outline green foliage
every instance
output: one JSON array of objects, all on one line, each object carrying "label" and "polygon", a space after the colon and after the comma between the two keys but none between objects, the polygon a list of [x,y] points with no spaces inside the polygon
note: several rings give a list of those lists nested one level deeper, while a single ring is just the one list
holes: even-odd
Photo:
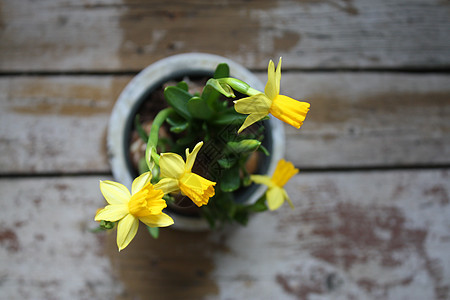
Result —
[{"label": "green foliage", "polygon": [[146,161],[145,157],[143,157],[139,160],[138,165],[138,170],[139,174],[145,173],[145,172],[149,171],[149,168],[146,162]]},{"label": "green foliage", "polygon": [[222,125],[235,125],[242,124],[247,116],[246,115],[238,114],[233,108],[232,110],[221,112],[223,113],[218,114],[214,120],[212,120],[212,124],[221,126]]},{"label": "green foliage", "polygon": [[170,130],[172,132],[176,133],[180,133],[184,131],[188,128],[189,124],[190,123],[186,120],[182,118],[178,117],[178,115],[171,117],[169,117],[166,119],[167,123],[171,125]]},{"label": "green foliage", "polygon": [[224,63],[222,63],[217,66],[213,76],[214,79],[225,78],[230,76],[230,72],[228,64]]},{"label": "green foliage", "polygon": [[195,96],[188,100],[187,107],[191,115],[195,118],[201,119],[204,120],[209,120],[213,115],[213,111],[208,104],[207,104],[205,99],[198,97]]},{"label": "green foliage", "polygon": [[[232,102],[229,98],[234,98],[233,88],[241,93],[250,87],[240,80],[229,79],[229,68],[227,64],[219,64],[212,78],[208,80],[201,94],[194,95],[190,93],[187,83],[183,81],[164,89],[165,98],[170,108],[162,111],[155,117],[150,134],[146,134],[136,117],[136,129],[143,140],[148,141],[147,152],[151,149],[166,149],[171,152],[176,153],[185,158],[185,148],[192,150],[194,145],[200,141],[205,141],[194,166],[200,168],[200,175],[218,183],[215,187],[215,196],[210,199],[208,204],[201,207],[200,212],[213,228],[223,223],[236,222],[245,225],[251,213],[263,211],[267,209],[263,198],[254,203],[247,205],[236,202],[236,192],[240,189],[248,187],[251,183],[246,164],[250,157],[261,152],[268,155],[268,151],[261,144],[263,138],[264,128],[261,123],[238,135],[237,132],[247,116],[236,112]],[[160,126],[165,126],[170,135],[167,142],[158,136]],[[150,155],[157,164],[159,156],[150,150],[143,162],[148,164]],[[158,228],[148,228],[151,235],[157,239],[159,233]],[[140,164],[140,172],[149,169]]]},{"label": "green foliage", "polygon": [[177,84],[176,86],[181,89],[187,92],[189,91],[189,88],[187,83],[183,81],[182,81],[178,83]]},{"label": "green foliage", "polygon": [[230,151],[236,155],[253,152],[258,149],[261,144],[261,142],[257,140],[253,139],[247,139],[236,142],[231,141],[227,143],[227,146],[229,150]]},{"label": "green foliage", "polygon": [[146,142],[148,141],[148,135],[144,129],[143,128],[140,121],[140,115],[136,115],[134,122],[134,124],[138,134],[143,141]]},{"label": "green foliage", "polygon": [[169,86],[164,91],[164,95],[166,100],[171,107],[182,117],[187,120],[191,119],[191,115],[188,109],[187,104],[192,97],[188,92],[181,88],[176,86]]},{"label": "green foliage", "polygon": [[159,237],[159,228],[157,227],[152,227],[146,226],[148,231],[153,238],[156,239]]},{"label": "green foliage", "polygon": [[221,178],[220,185],[220,189],[224,192],[232,192],[236,190],[240,187],[240,182],[239,165],[235,163],[232,167],[223,170],[223,174]]}]

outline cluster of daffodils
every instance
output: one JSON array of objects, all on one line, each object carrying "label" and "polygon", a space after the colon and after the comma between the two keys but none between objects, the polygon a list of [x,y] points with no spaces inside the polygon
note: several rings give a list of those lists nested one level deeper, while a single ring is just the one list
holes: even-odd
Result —
[{"label": "cluster of daffodils", "polygon": [[[277,210],[286,200],[292,208],[294,207],[283,186],[299,171],[289,161],[280,160],[272,176],[248,174],[244,164],[256,150],[268,155],[268,151],[261,145],[262,134],[258,131],[246,134],[248,126],[266,118],[270,114],[296,128],[300,128],[309,109],[309,104],[280,94],[281,58],[276,69],[271,60],[268,67],[268,79],[264,92],[253,89],[243,81],[228,76],[228,66],[220,64],[213,78],[208,81],[201,95],[190,95],[185,83],[181,83],[174,87],[165,88],[165,96],[170,108],[163,109],[155,118],[149,135],[144,137],[147,143],[145,158],[147,169],[132,182],[131,192],[122,184],[108,180],[100,182],[100,189],[108,204],[96,214],[95,218],[103,229],[117,228],[117,244],[119,251],[127,247],[137,233],[140,221],[151,231],[160,227],[166,227],[174,224],[174,220],[163,211],[173,200],[173,195],[180,194],[190,199],[197,207],[202,208],[202,215],[214,226],[216,220],[233,220],[245,224],[248,213],[266,210]],[[207,164],[216,164],[220,170],[200,175],[193,171],[197,157],[204,144],[218,142],[214,132],[223,132],[231,129],[235,134],[227,139],[218,154],[216,160]],[[181,145],[195,145],[190,153],[190,147],[184,147],[185,160],[181,155],[182,151],[157,153],[160,146],[158,134],[161,125],[166,122],[171,125],[170,132],[183,133],[184,137],[179,139]],[[253,183],[267,186],[266,194],[256,203],[246,205],[234,203],[230,195],[239,188],[247,186]],[[219,95],[234,99],[233,90],[248,96],[238,100],[230,107],[220,102]],[[177,150],[178,144],[172,147]]]}]

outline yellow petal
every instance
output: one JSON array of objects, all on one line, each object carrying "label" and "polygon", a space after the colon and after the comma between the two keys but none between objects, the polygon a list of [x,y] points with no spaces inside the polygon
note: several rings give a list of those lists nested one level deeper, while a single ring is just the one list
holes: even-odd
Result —
[{"label": "yellow petal", "polygon": [[261,93],[249,97],[243,98],[239,100],[234,101],[234,107],[237,112],[243,114],[249,114],[256,113],[263,114],[267,115],[272,104],[272,100],[265,95]]},{"label": "yellow petal", "polygon": [[132,184],[132,192],[131,194],[133,195],[138,192],[151,180],[152,176],[151,172],[147,172],[140,175],[140,176],[135,179],[134,180]]},{"label": "yellow petal", "polygon": [[132,240],[135,236],[137,232],[139,224],[139,220],[130,214],[129,214],[121,220],[118,224],[117,229],[117,245],[120,251],[126,247],[128,246],[128,245]]},{"label": "yellow petal", "polygon": [[103,181],[100,181],[100,189],[107,202],[112,205],[117,204],[126,204],[129,200],[131,196],[127,188],[123,185],[119,183],[107,180]]},{"label": "yellow petal", "polygon": [[275,84],[276,94],[277,96],[280,92],[281,73],[281,67],[282,59],[280,56],[279,62],[276,69],[275,76]]},{"label": "yellow petal", "polygon": [[238,133],[238,134],[242,132],[244,129],[248,127],[265,117],[268,114],[260,114],[254,113],[256,114],[250,114],[245,120],[242,126],[239,128]]},{"label": "yellow petal", "polygon": [[299,172],[300,171],[296,168],[294,166],[291,162],[288,162],[283,159],[280,159],[278,163],[275,170],[273,175],[272,176],[272,182],[278,186],[283,187],[288,181],[291,178]]},{"label": "yellow petal", "polygon": [[162,190],[164,194],[168,194],[170,193],[179,191],[179,183],[177,179],[169,178],[162,178],[158,183],[154,185],[154,189],[157,190]]},{"label": "yellow petal", "polygon": [[161,177],[165,177],[178,179],[184,172],[185,170],[185,165],[184,161],[180,155],[173,153],[162,153],[159,161],[161,173]]},{"label": "yellow petal", "polygon": [[270,113],[277,118],[297,128],[300,128],[304,121],[309,110],[310,104],[306,102],[302,102],[283,95],[278,95],[273,101],[270,109]]},{"label": "yellow petal", "polygon": [[141,217],[138,219],[148,226],[153,227],[166,227],[171,225],[175,223],[174,222],[172,218],[166,214],[165,213],[161,213],[161,214],[154,215],[150,215],[145,217]]},{"label": "yellow petal", "polygon": [[250,178],[253,182],[259,184],[263,184],[269,187],[276,187],[276,185],[274,184],[269,176],[261,175],[251,175]]},{"label": "yellow petal", "polygon": [[180,186],[181,192],[187,196],[198,206],[206,205],[211,197],[213,197],[215,193],[214,187],[216,183],[208,180],[196,174],[192,173],[186,173],[180,180]]},{"label": "yellow petal", "polygon": [[283,191],[283,188],[275,187],[276,188],[271,188],[267,191],[266,195],[268,208],[273,211],[274,210],[278,209],[283,203],[285,199]]},{"label": "yellow petal", "polygon": [[186,149],[186,162],[185,171],[187,172],[191,172],[191,170],[195,161],[197,155],[199,151],[203,144],[203,142],[198,142],[200,143],[197,143],[192,152],[193,153],[189,153],[189,149]]},{"label": "yellow petal", "polygon": [[95,217],[95,221],[101,221],[101,220],[114,222],[119,220],[129,213],[127,204],[121,204],[117,205],[108,205],[103,209],[98,212]]},{"label": "yellow petal", "polygon": [[[277,86],[277,81],[274,64],[272,60],[270,60],[268,67],[268,79],[265,88],[265,94],[266,94],[268,98],[273,99],[278,95]],[[279,82],[278,85],[279,87]]]}]

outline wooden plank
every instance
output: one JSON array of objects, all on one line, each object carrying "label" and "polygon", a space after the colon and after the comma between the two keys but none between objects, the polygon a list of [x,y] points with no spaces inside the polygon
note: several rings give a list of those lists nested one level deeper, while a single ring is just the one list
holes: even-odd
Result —
[{"label": "wooden plank", "polygon": [[190,52],[204,52],[222,55],[235,60],[250,68],[265,68],[268,59],[283,56],[291,68],[448,68],[450,64],[449,46],[450,24],[448,3],[440,0],[360,1],[306,1],[302,0],[290,1],[277,0],[251,1],[239,0],[223,2],[215,2],[200,0],[190,1],[188,5],[177,1],[114,0],[100,1],[91,0],[80,2],[76,0],[60,1],[45,0],[37,1],[30,0],[16,1],[1,0],[0,5],[1,26],[0,31],[0,70],[4,72],[43,71],[104,71],[139,70],[150,63],[172,54]]},{"label": "wooden plank", "polygon": [[393,74],[385,73],[367,74],[363,73],[309,74],[289,74],[282,76],[282,92],[300,100],[305,99],[311,103],[311,109],[304,124],[300,130],[287,126],[287,148],[286,157],[294,162],[299,166],[313,168],[346,167],[448,165],[450,156],[450,77],[446,75]]},{"label": "wooden plank", "polygon": [[[393,74],[381,73],[287,73],[282,77],[282,93],[311,102],[311,110],[303,127],[299,131],[286,125],[287,147],[286,157],[301,168],[335,168],[346,167],[448,165],[450,157],[450,77],[446,75]],[[0,173],[6,174],[19,173],[49,173],[109,172],[105,142],[108,119],[114,102],[123,87],[132,78],[127,76],[52,76],[46,77],[0,77]],[[259,73],[261,80],[265,81],[265,74]]]},{"label": "wooden plank", "polygon": [[6,77],[0,79],[1,98],[0,103],[0,154],[0,169],[2,173],[51,173],[84,172],[88,171],[99,172],[109,172],[106,150],[106,132],[108,120],[113,105],[121,91],[131,77],[110,77],[82,76],[78,77]]},{"label": "wooden plank", "polygon": [[98,189],[99,178],[93,177],[79,178],[17,179],[0,179],[2,214],[0,225],[0,258],[1,298],[7,299],[112,299],[122,291],[121,284],[114,276],[111,263],[104,251],[104,236],[94,234],[89,231],[98,225],[92,220],[96,210],[102,203],[102,197]]},{"label": "wooden plank", "polygon": [[94,224],[92,217],[97,207],[103,205],[98,186],[99,177],[32,178],[0,179],[1,201],[3,214],[0,223],[0,276],[2,284],[2,296],[9,298],[33,299],[37,298],[54,299],[76,298],[85,299],[145,299],[149,294],[154,299],[310,299],[314,297],[322,299],[447,299],[450,295],[450,199],[450,169],[442,170],[357,172],[300,173],[285,186],[296,208],[292,211],[287,204],[277,211],[254,215],[246,228],[230,226],[217,232],[186,232],[163,228],[159,240],[153,240],[142,227],[129,247],[118,254],[115,242],[115,233],[94,235],[88,231]]}]

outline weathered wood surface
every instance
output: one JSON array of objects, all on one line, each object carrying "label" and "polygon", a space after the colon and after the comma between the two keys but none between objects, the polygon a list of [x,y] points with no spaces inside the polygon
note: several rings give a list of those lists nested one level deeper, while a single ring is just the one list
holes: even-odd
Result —
[{"label": "weathered wood surface", "polygon": [[287,126],[287,149],[295,149],[295,151],[287,151],[286,157],[295,161],[296,165],[313,168],[354,167],[431,166],[448,165],[450,156],[450,75],[421,75],[382,73],[369,74],[359,73],[339,73],[327,74],[287,74],[283,77],[282,91],[299,99],[305,99],[311,103],[311,110],[304,125],[300,130]]},{"label": "weathered wood surface", "polygon": [[166,229],[162,230],[160,239],[154,241],[142,227],[130,247],[118,254],[115,243],[115,234],[93,234],[88,230],[96,225],[92,220],[95,210],[104,203],[97,185],[100,178],[95,176],[55,178],[0,179],[0,189],[2,193],[2,217],[0,221],[0,286],[3,299],[125,299],[173,299],[419,299],[448,299],[450,295],[450,225],[448,217],[450,213],[450,169],[445,170],[307,173],[300,173],[288,184],[287,189],[296,207],[293,211],[286,205],[276,212],[255,215],[246,228],[229,227],[216,233],[189,233]]},{"label": "weathered wood surface", "polygon": [[129,81],[130,77],[115,76],[101,77],[96,76],[66,77],[0,77],[0,150],[2,154],[0,160],[0,172],[9,174],[58,173],[109,172],[106,150],[106,130],[108,121],[113,105],[121,91]]},{"label": "weathered wood surface", "polygon": [[450,45],[450,7],[445,0],[356,1],[348,0],[247,1],[243,0],[217,2],[200,0],[186,2],[133,0],[83,1],[23,0],[17,1],[1,0],[0,5],[0,70],[13,72],[32,71],[98,71],[139,70],[150,63],[172,54],[197,51],[223,55],[236,60],[251,68],[265,68],[268,57],[275,58],[281,55],[289,62],[288,68],[448,68],[450,64],[448,52]]},{"label": "weathered wood surface", "polygon": [[[288,73],[283,75],[282,92],[298,99],[305,99],[311,103],[311,110],[303,127],[299,131],[285,126],[287,130],[287,158],[302,168],[381,167],[398,166],[433,166],[450,165],[450,75],[422,75],[378,73],[344,73]],[[51,76],[47,77],[10,77],[0,78],[0,151],[0,172],[4,174],[73,173],[80,172],[109,172],[105,142],[108,119],[113,105],[119,94],[131,77],[124,76]],[[259,73],[262,81],[266,81],[264,73]]]},{"label": "weathered wood surface", "polygon": [[[216,299],[450,299],[450,75],[450,4],[444,0],[354,1],[350,0],[178,1],[111,0],[64,1],[0,0],[0,299],[123,299]],[[311,103],[311,110],[301,131],[287,127],[287,159],[310,172],[301,172],[288,183],[287,190],[297,207],[292,212],[287,205],[278,211],[254,216],[246,228],[230,227],[215,233],[188,233],[170,229],[162,230],[159,240],[153,240],[142,227],[136,239],[121,254],[116,251],[115,234],[93,234],[88,230],[96,225],[92,219],[96,209],[105,204],[97,185],[99,179],[108,179],[110,173],[105,146],[106,129],[111,110],[119,94],[135,73],[156,60],[173,54],[194,51],[223,55],[255,70],[265,83],[267,60],[283,56],[282,93]]]}]

